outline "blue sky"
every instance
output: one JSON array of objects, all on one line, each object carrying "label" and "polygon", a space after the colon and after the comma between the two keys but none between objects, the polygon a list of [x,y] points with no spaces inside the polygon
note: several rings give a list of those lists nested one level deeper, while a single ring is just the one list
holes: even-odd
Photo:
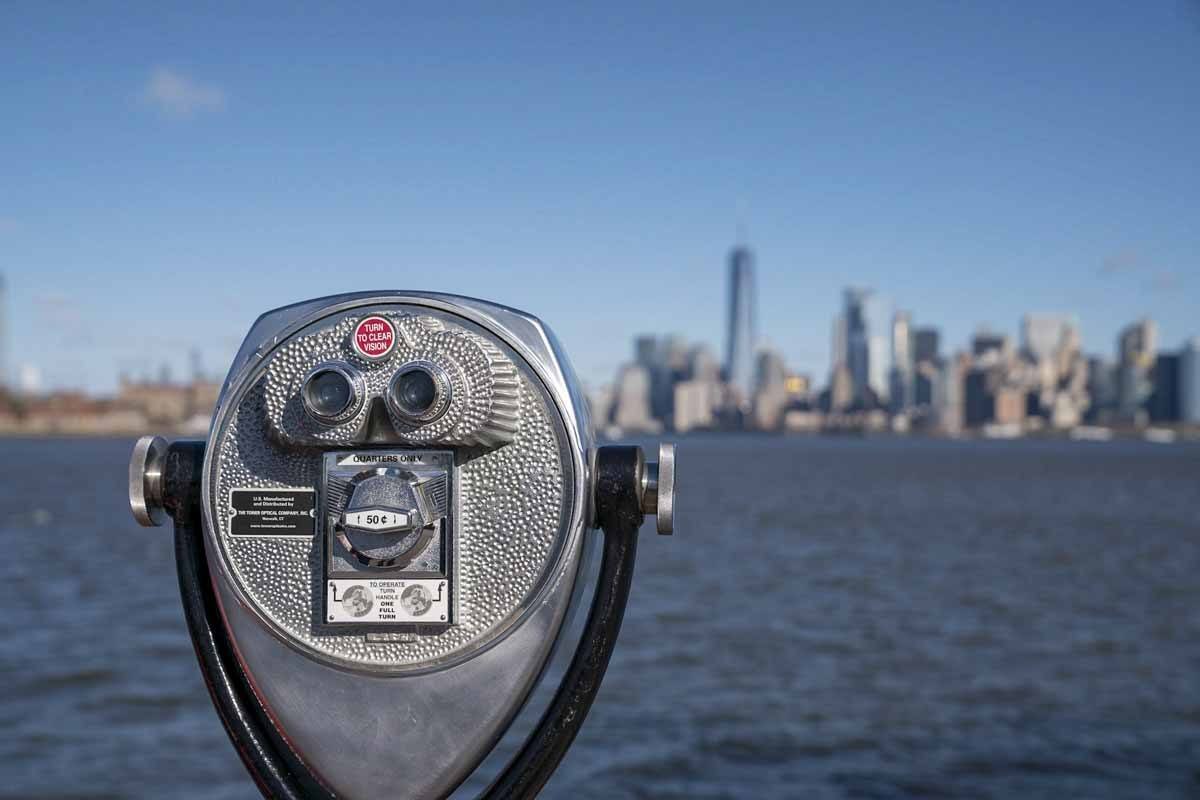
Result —
[{"label": "blue sky", "polygon": [[221,372],[255,315],[269,307],[324,294],[372,288],[425,288],[488,297],[537,313],[556,329],[585,379],[602,381],[626,358],[638,331],[677,332],[721,348],[726,255],[741,226],[757,254],[762,333],[796,367],[825,379],[832,319],[844,284],[871,285],[959,347],[980,322],[1013,333],[1027,310],[1076,313],[1087,349],[1110,354],[1119,327],[1144,314],[1157,319],[1164,347],[1200,333],[1200,11],[1190,0],[1157,3],[790,3],[539,5],[503,4],[207,7],[6,4],[0,13],[0,268],[8,281],[8,363],[42,363],[45,385],[111,390],[118,370],[152,370],[165,361],[183,375],[190,346],[199,345],[208,369]]}]

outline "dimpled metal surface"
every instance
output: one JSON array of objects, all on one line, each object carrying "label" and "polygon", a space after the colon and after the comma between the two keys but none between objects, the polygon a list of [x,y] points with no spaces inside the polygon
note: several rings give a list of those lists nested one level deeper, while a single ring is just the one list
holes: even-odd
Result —
[{"label": "dimpled metal surface", "polygon": [[[333,317],[307,329],[270,353],[262,370],[240,395],[232,395],[227,425],[214,435],[219,459],[211,484],[212,514],[223,559],[238,589],[268,624],[294,644],[340,663],[387,670],[429,666],[460,657],[500,635],[531,601],[557,560],[571,511],[567,489],[573,481],[562,422],[523,361],[448,319],[357,309],[353,315]],[[404,438],[429,447],[480,441],[478,431],[489,427],[485,409],[498,396],[512,407],[511,442],[495,447],[470,446],[459,455],[453,586],[457,605],[457,623],[438,633],[418,633],[409,641],[367,642],[363,634],[343,633],[318,624],[322,590],[321,525],[315,537],[232,536],[229,527],[230,490],[237,488],[317,488],[323,450],[290,442],[288,413],[303,376],[319,362],[333,358],[349,361],[364,370],[369,386],[382,387],[401,364],[414,357],[461,366],[458,376],[464,382],[447,415],[430,426],[436,432],[417,430]],[[355,321],[368,313],[386,313],[398,325],[397,353],[379,365],[353,360],[349,337]],[[325,447],[352,447],[352,427],[326,429]],[[467,395],[475,389],[472,380],[492,385],[486,405]]]}]

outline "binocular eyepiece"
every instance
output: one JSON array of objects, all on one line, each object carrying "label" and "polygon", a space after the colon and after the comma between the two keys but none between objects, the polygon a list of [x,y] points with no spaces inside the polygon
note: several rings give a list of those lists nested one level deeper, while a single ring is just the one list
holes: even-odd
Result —
[{"label": "binocular eyepiece", "polygon": [[600,685],[628,594],[637,529],[645,513],[657,514],[659,532],[671,532],[674,504],[674,450],[664,444],[657,464],[647,464],[638,447],[596,447],[581,388],[551,332],[534,316],[480,300],[429,293],[389,292],[335,296],[279,309],[259,318],[234,360],[205,443],[167,442],[155,437],[138,442],[130,469],[130,502],[137,520],[160,525],[169,511],[175,523],[178,567],[188,621],[214,701],[247,766],[268,796],[445,796],[470,775],[504,733],[542,675],[573,607],[581,606],[590,531],[599,525],[605,536],[600,576],[579,647],[537,729],[493,785],[490,795],[521,796],[537,791],[566,751]]},{"label": "binocular eyepiece", "polygon": [[417,424],[434,421],[445,412],[450,400],[452,390],[446,372],[431,362],[412,362],[402,366],[388,385],[387,400],[393,412],[406,421]]},{"label": "binocular eyepiece", "polygon": [[[389,410],[399,419],[410,425],[419,425],[435,421],[448,409],[453,391],[449,377],[445,370],[432,362],[421,360],[403,364],[390,380],[384,394]],[[327,426],[335,426],[353,418],[364,403],[365,385],[362,374],[353,366],[344,362],[327,362],[317,366],[305,377],[299,393],[305,410],[314,422]]]},{"label": "binocular eyepiece", "polygon": [[344,363],[331,362],[319,365],[306,376],[301,389],[301,398],[306,412],[318,423],[332,425],[342,422],[354,415],[363,402],[363,380],[353,367]]}]

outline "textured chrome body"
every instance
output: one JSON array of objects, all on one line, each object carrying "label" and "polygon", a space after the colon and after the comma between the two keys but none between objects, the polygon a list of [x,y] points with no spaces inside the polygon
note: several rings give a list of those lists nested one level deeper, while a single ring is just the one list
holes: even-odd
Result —
[{"label": "textured chrome body", "polygon": [[[589,466],[593,444],[580,387],[551,335],[537,319],[511,309],[467,298],[422,293],[380,292],[338,296],[284,308],[262,316],[251,330],[223,387],[206,454],[203,477],[205,542],[223,617],[257,694],[303,761],[337,794],[352,797],[445,795],[464,779],[493,746],[530,692],[550,653],[575,591],[586,530],[591,522]],[[316,361],[346,357],[339,343],[358,314],[387,314],[397,327],[396,345],[383,364],[430,359],[455,379],[455,369],[471,373],[453,392],[450,408],[426,429],[392,423],[399,439],[371,440],[372,444],[458,447],[454,514],[463,526],[456,561],[469,591],[459,599],[457,622],[434,634],[390,640],[325,630],[314,623],[313,611],[318,605],[313,544],[299,537],[233,537],[223,511],[230,487],[296,488],[318,484],[322,449],[361,446],[362,436],[380,436],[370,421],[372,392],[381,398],[386,370],[363,365],[368,401],[346,426],[306,427],[291,398]],[[485,399],[464,390],[467,385],[493,387]],[[451,361],[437,361],[442,352],[454,353]]]}]

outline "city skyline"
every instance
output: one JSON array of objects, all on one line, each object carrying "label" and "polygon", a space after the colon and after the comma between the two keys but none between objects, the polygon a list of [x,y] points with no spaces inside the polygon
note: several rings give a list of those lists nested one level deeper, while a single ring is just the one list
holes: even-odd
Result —
[{"label": "city skyline", "polygon": [[[633,359],[620,367],[612,384],[585,385],[594,421],[602,435],[617,437],[630,433],[750,430],[801,433],[891,432],[958,436],[968,432],[1004,438],[1047,432],[1092,438],[1110,438],[1114,427],[1174,441],[1176,431],[1151,425],[1180,425],[1188,437],[1200,434],[1200,336],[1191,337],[1177,350],[1160,348],[1157,324],[1147,317],[1122,326],[1113,356],[1085,352],[1077,315],[1028,311],[1020,319],[1019,338],[981,325],[961,347],[946,340],[935,320],[919,320],[870,286],[846,286],[830,331],[830,369],[827,378],[797,371],[760,333],[757,320],[757,277],[754,251],[743,240],[729,251],[726,270],[724,358],[719,361],[710,345],[677,334],[641,333],[634,338]],[[169,365],[161,365],[158,376],[121,374],[115,395],[99,396],[30,387],[27,373],[17,385],[0,387],[0,433],[116,433],[140,430],[152,421],[179,430],[201,430],[220,383],[202,368],[202,355],[194,347],[188,352],[191,369],[188,381],[172,381]],[[6,353],[4,285],[0,275],[0,359]]]},{"label": "city skyline", "polygon": [[616,372],[613,383],[594,387],[589,396],[595,423],[610,436],[692,430],[752,430],[801,433],[887,431],[957,436],[969,430],[1004,439],[1044,431],[1088,437],[1111,437],[1112,429],[1152,431],[1151,435],[1172,438],[1175,432],[1154,430],[1150,425],[1200,425],[1200,336],[1190,337],[1177,349],[1160,347],[1157,324],[1147,317],[1124,324],[1111,354],[1085,352],[1078,316],[1066,313],[1026,312],[1020,319],[1019,338],[981,325],[962,346],[945,341],[935,320],[914,326],[914,312],[894,306],[887,296],[863,285],[846,287],[830,335],[831,368],[825,379],[793,370],[779,351],[757,337],[755,253],[741,242],[728,253],[724,359],[719,370],[709,345],[674,334],[638,333],[634,341],[633,358]]},{"label": "city skyline", "polygon": [[[750,361],[752,366],[740,373],[748,387],[759,354],[764,348],[779,354],[793,371],[810,376],[817,385],[826,386],[836,365],[838,352],[842,349],[858,394],[864,379],[885,398],[891,394],[895,377],[891,372],[894,330],[883,336],[876,331],[870,342],[855,340],[855,332],[837,328],[857,302],[869,305],[875,331],[895,324],[894,314],[903,314],[913,336],[910,346],[920,350],[920,336],[933,336],[934,348],[955,346],[939,324],[918,310],[898,307],[886,292],[858,284],[841,287],[843,311],[835,315],[827,346],[829,354],[824,371],[804,368],[806,362],[788,357],[789,348],[778,346],[757,312],[757,253],[752,246],[741,242],[729,250],[724,274],[723,325],[713,338],[692,339],[676,330],[661,334],[705,346],[728,375],[735,349],[741,362]],[[206,364],[203,353],[212,351],[200,338],[191,342],[181,335],[170,340],[175,350],[161,359],[143,358],[116,362],[99,386],[48,381],[42,366],[14,354],[12,329],[8,325],[11,281],[0,271],[0,386],[34,392],[79,391],[102,397],[115,394],[123,381],[156,382],[220,378],[227,364]],[[969,349],[972,340],[980,334],[999,334],[1028,348],[1031,321],[1053,327],[1068,321],[1077,335],[1086,331],[1077,312],[1040,310],[1023,312],[1011,327],[983,320],[970,329],[958,345],[958,349]],[[1111,346],[1092,349],[1086,345],[1097,337],[1080,338],[1081,351],[1117,363],[1123,339],[1135,319],[1154,319],[1154,351],[1183,351],[1200,332],[1194,329],[1174,344],[1162,336],[1158,321],[1149,313],[1126,320],[1109,321],[1116,330]],[[606,385],[628,358],[618,353],[615,368],[609,373],[575,365],[586,385],[596,389]],[[883,353],[886,365],[870,376],[853,374],[866,363],[865,349],[873,349],[877,365]],[[225,336],[231,356],[242,336]],[[820,349],[819,342],[803,343],[802,350],[812,353]],[[736,348],[731,334],[736,328],[742,335]],[[744,269],[747,278],[737,278]]]}]

